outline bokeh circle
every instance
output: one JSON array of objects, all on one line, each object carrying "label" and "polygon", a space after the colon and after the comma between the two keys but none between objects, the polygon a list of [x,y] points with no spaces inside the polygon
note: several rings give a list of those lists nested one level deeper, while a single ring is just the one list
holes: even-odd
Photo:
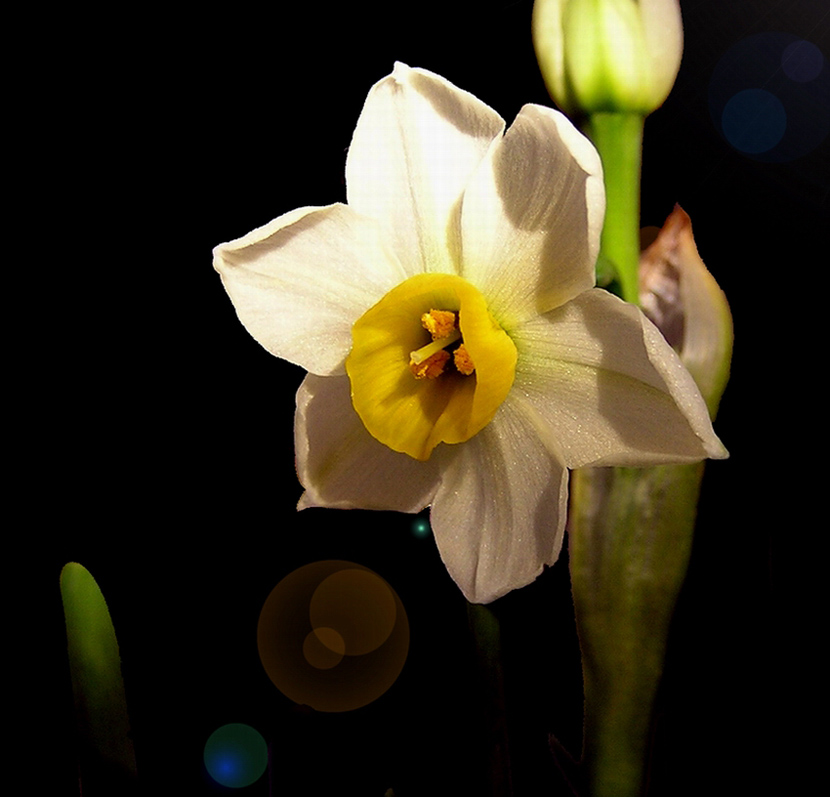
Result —
[{"label": "bokeh circle", "polygon": [[742,39],[727,50],[717,63],[709,83],[709,106],[713,124],[730,145],[741,154],[754,160],[779,163],[791,161],[818,149],[830,132],[830,68],[821,50],[813,43],[789,33],[761,33]]},{"label": "bokeh circle", "polygon": [[209,774],[217,783],[230,788],[243,788],[255,783],[267,769],[268,754],[267,745],[260,733],[250,726],[240,723],[232,723],[222,726],[212,733],[205,744],[204,753],[204,763]]},{"label": "bokeh circle", "polygon": [[422,517],[418,517],[411,523],[411,528],[414,535],[419,538],[425,538],[429,536],[431,532],[430,524],[426,518]]},{"label": "bokeh circle", "polygon": [[309,564],[294,571],[277,584],[264,603],[258,623],[257,641],[260,658],[268,677],[284,695],[296,703],[325,712],[342,712],[359,708],[377,699],[391,687],[401,672],[408,652],[409,626],[406,613],[398,595],[380,576],[362,565],[340,560],[327,560]]},{"label": "bokeh circle", "polygon": [[740,91],[731,97],[724,108],[721,121],[723,133],[732,146],[744,153],[753,155],[767,152],[777,145],[784,136],[787,126],[787,115],[782,104],[775,95],[763,89],[755,88]]},{"label": "bokeh circle", "polygon": [[817,79],[825,67],[825,58],[820,49],[813,43],[799,38],[785,47],[782,58],[782,67],[787,77],[797,82],[808,82]]}]

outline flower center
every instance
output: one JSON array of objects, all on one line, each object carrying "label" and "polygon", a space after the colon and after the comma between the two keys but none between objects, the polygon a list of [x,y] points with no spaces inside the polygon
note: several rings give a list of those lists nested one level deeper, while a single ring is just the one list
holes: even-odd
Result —
[{"label": "flower center", "polygon": [[450,347],[452,347],[452,357],[455,368],[458,372],[468,376],[474,372],[475,368],[466,346],[462,342],[457,347],[453,345],[462,339],[458,324],[457,314],[451,311],[433,309],[421,316],[421,324],[431,335],[433,341],[410,353],[410,370],[417,379],[427,378],[433,379],[442,375],[450,360]]},{"label": "flower center", "polygon": [[507,334],[490,315],[483,295],[463,278],[444,274],[419,274],[396,286],[358,320],[352,328],[353,346],[346,364],[355,409],[370,434],[388,447],[425,461],[439,443],[459,443],[469,439],[487,425],[509,392],[515,375],[516,348]]}]

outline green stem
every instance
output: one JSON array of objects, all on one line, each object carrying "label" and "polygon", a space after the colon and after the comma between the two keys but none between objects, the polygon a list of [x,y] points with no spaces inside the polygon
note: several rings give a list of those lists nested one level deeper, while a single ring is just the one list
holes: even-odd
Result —
[{"label": "green stem", "polygon": [[501,637],[499,621],[490,609],[483,605],[468,603],[468,621],[475,643],[479,672],[486,698],[483,702],[485,717],[484,727],[487,735],[488,781],[493,797],[512,797],[513,793],[506,715],[503,671],[501,655]]},{"label": "green stem", "polygon": [[601,240],[601,248],[598,270],[610,269],[617,281],[622,298],[630,303],[639,304],[640,204],[643,116],[636,113],[595,113],[590,116],[586,125],[586,132],[600,153],[603,167],[606,190],[606,214]]},{"label": "green stem", "polygon": [[573,473],[569,544],[570,567],[577,626],[582,652],[585,699],[583,761],[592,797],[641,797],[645,792],[650,733],[654,703],[662,671],[670,622],[687,567],[693,534],[703,463],[638,469],[618,468],[579,469]]}]

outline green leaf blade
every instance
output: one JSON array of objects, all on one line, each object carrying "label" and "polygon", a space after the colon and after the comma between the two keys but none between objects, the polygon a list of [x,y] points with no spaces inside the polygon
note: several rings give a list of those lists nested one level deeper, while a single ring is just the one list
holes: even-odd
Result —
[{"label": "green leaf blade", "polygon": [[135,783],[136,769],[134,749],[131,737],[118,643],[104,596],[90,572],[78,563],[70,562],[61,570],[60,583],[67,633],[67,645],[80,745],[79,754],[84,795],[102,793],[118,784],[122,787]]}]

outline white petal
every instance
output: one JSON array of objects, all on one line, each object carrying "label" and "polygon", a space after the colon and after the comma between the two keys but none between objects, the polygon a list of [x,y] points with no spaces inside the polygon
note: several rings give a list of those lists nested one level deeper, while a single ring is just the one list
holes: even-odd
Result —
[{"label": "white petal", "polygon": [[299,479],[306,490],[300,500],[299,509],[315,506],[337,508],[353,508],[418,512],[430,503],[438,483],[438,463],[434,460],[420,462],[404,454],[394,452],[371,437],[355,412],[351,403],[349,378],[344,376],[320,377],[309,374],[298,391],[295,421],[295,444]]},{"label": "white petal", "polygon": [[487,603],[531,582],[540,574],[545,564],[553,564],[560,554],[566,518],[568,474],[551,440],[542,440],[547,433],[530,412],[517,403],[509,401],[502,405],[492,422],[476,436],[462,445],[442,448],[437,453],[446,459],[445,471],[431,510],[431,524],[441,556],[450,574],[470,602]]},{"label": "white petal", "polygon": [[406,276],[391,255],[383,249],[376,222],[361,217],[345,205],[336,204],[327,207],[298,209],[282,216],[238,240],[218,246],[214,251],[214,264],[244,326],[257,341],[272,353],[312,372],[324,375],[342,371],[342,364],[351,346],[351,326],[359,316]]},{"label": "white petal", "polygon": [[519,355],[513,390],[528,399],[553,431],[569,468],[591,465],[647,465],[726,457],[727,453],[713,431],[706,406],[692,378],[657,329],[636,308],[597,288],[585,293],[563,307],[524,324],[511,334]]},{"label": "white petal", "polygon": [[561,305],[595,285],[595,267],[605,206],[601,161],[592,144],[561,113],[537,105],[525,105],[502,139],[497,140],[471,179],[463,201],[462,218],[463,275],[481,290],[499,323],[507,326]]},{"label": "white petal", "polygon": [[371,89],[356,127],[347,158],[346,173],[348,204],[360,213],[380,220],[395,253],[410,275],[427,271],[455,273],[458,255],[455,226],[460,197],[473,169],[485,154],[491,142],[504,128],[503,120],[484,103],[433,73],[396,64],[394,72]]}]

